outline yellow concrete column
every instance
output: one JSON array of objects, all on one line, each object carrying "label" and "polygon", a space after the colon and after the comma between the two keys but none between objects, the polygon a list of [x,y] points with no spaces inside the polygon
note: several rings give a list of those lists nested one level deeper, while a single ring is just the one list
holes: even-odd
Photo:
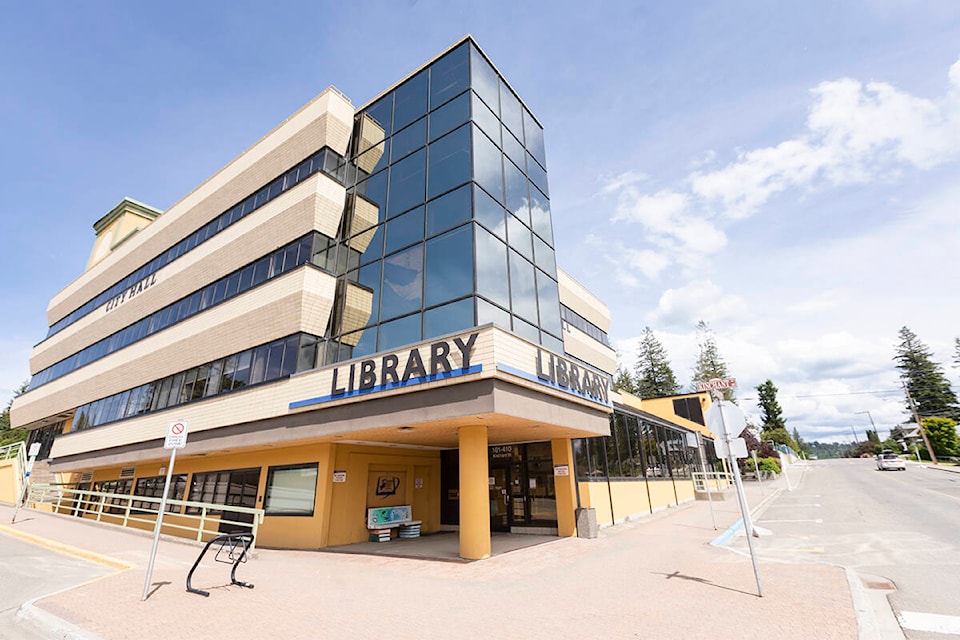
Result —
[{"label": "yellow concrete column", "polygon": [[576,484],[571,439],[552,439],[551,444],[553,463],[555,468],[559,465],[566,465],[569,475],[565,476],[555,476],[556,507],[558,522],[558,535],[562,537],[576,536]]},{"label": "yellow concrete column", "polygon": [[487,427],[482,425],[460,427],[459,432],[459,528],[459,554],[462,558],[475,560],[487,558],[491,555],[490,511]]}]

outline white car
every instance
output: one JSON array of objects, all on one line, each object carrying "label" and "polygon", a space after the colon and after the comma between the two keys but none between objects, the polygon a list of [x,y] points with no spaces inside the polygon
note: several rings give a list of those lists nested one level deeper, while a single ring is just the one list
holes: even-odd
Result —
[{"label": "white car", "polygon": [[904,459],[892,452],[885,452],[877,455],[876,460],[878,470],[905,470],[906,466]]}]

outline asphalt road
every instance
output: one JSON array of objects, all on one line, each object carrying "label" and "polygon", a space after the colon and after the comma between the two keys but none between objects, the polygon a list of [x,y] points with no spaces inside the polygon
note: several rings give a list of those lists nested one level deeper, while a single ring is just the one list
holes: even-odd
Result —
[{"label": "asphalt road", "polygon": [[16,620],[16,612],[24,602],[62,590],[112,572],[109,568],[23,541],[0,533],[0,640],[34,640],[42,637],[35,632],[18,624]]},{"label": "asphalt road", "polygon": [[[873,459],[847,459],[810,462],[794,491],[781,493],[759,517],[755,524],[773,533],[756,540],[760,558],[796,562],[826,562],[851,567],[861,575],[868,586],[883,587],[885,582],[892,582],[889,599],[907,638],[912,640],[960,637],[960,474],[924,468],[908,463],[906,471],[878,471]],[[742,537],[731,545],[746,550],[746,542]]]}]

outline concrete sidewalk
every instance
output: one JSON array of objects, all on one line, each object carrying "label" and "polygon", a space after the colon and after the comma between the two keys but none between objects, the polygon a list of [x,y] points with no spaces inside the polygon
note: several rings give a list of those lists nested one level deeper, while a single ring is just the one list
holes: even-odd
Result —
[{"label": "concrete sidewalk", "polygon": [[[55,624],[59,618],[102,639],[239,638],[265,632],[276,638],[486,638],[507,634],[533,638],[597,637],[610,638],[843,638],[858,638],[858,625],[850,586],[843,568],[825,565],[760,564],[765,597],[758,598],[750,559],[709,543],[740,518],[732,489],[725,500],[713,502],[720,531],[714,531],[707,502],[689,503],[646,518],[603,529],[597,539],[562,538],[496,555],[486,561],[467,563],[321,552],[258,550],[256,558],[238,568],[237,579],[255,583],[254,590],[229,585],[230,566],[207,559],[194,576],[194,586],[211,591],[209,599],[185,591],[185,577],[201,548],[164,539],[160,545],[150,598],[140,602],[152,538],[71,519],[23,510],[13,530],[42,544],[69,545],[94,560],[113,562],[117,573],[28,605],[22,612],[40,624]],[[746,487],[752,506],[761,502],[760,487],[753,482]],[[13,510],[0,506],[0,522],[8,523]],[[768,497],[783,479],[763,486]]]}]

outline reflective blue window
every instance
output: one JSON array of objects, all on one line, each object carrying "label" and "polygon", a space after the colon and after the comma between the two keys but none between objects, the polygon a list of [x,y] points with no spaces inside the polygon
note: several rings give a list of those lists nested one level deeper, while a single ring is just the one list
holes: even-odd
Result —
[{"label": "reflective blue window", "polygon": [[501,117],[501,121],[519,140],[524,141],[523,130],[523,109],[518,99],[507,86],[501,78],[500,83]]},{"label": "reflective blue window", "polygon": [[502,155],[498,148],[477,128],[473,128],[473,166],[474,180],[499,202],[503,202],[503,182]]},{"label": "reflective blue window", "polygon": [[469,48],[467,42],[455,49],[430,66],[430,104],[432,109],[442,104],[465,89],[469,84]]},{"label": "reflective blue window", "polygon": [[528,154],[527,173],[532,182],[545,194],[548,194],[548,184],[546,171],[541,168]]},{"label": "reflective blue window", "polygon": [[529,229],[512,215],[507,215],[508,233],[508,240],[510,247],[518,251],[525,257],[532,262],[534,258],[532,242],[532,235]]},{"label": "reflective blue window", "polygon": [[534,236],[534,253],[536,265],[551,275],[556,274],[556,269],[555,254],[553,249],[537,236]]},{"label": "reflective blue window", "polygon": [[[338,361],[365,356],[377,351],[376,343],[378,331],[376,327],[371,327],[366,329],[342,336],[340,340],[340,346],[338,352],[331,354],[328,350],[328,358],[333,358],[333,362]],[[329,360],[326,364],[332,364]]]},{"label": "reflective blue window", "polygon": [[395,162],[407,155],[411,152],[425,145],[426,141],[426,118],[422,118],[410,126],[395,134],[392,140],[392,162]]},{"label": "reflective blue window", "polygon": [[429,310],[424,313],[423,339],[428,339],[474,327],[474,298],[471,297],[449,304]]},{"label": "reflective blue window", "polygon": [[[358,170],[355,180],[352,179],[348,184],[352,184],[357,180],[361,181],[367,176],[381,170],[386,167],[389,162],[390,156],[391,138],[384,140],[378,137],[378,142],[367,149],[362,151],[355,161],[356,166]],[[353,162],[349,166],[353,167]]]},{"label": "reflective blue window", "polygon": [[428,203],[427,208],[427,237],[432,236],[440,232],[458,225],[470,219],[472,202],[471,197],[472,185],[465,185]]},{"label": "reflective blue window", "polygon": [[474,189],[474,218],[501,239],[506,241],[506,235],[505,212],[502,206],[481,189],[475,186]]},{"label": "reflective blue window", "polygon": [[509,256],[511,295],[511,309],[514,315],[518,315],[533,323],[537,322],[537,311],[536,289],[533,265],[516,252],[511,250]]},{"label": "reflective blue window", "polygon": [[385,135],[389,136],[392,131],[392,111],[394,94],[392,92],[383,97],[365,110],[365,113],[372,117],[382,128]]},{"label": "reflective blue window", "polygon": [[509,312],[496,306],[485,300],[477,298],[477,326],[481,326],[492,323],[509,331],[511,328],[511,317]]},{"label": "reflective blue window", "polygon": [[[365,264],[382,257],[383,249],[384,225],[381,224],[354,237],[349,240],[349,245],[341,250],[350,250],[359,253],[360,257],[358,261],[359,264]],[[330,251],[335,252],[337,248],[333,247]]]},{"label": "reflective blue window", "polygon": [[421,341],[421,314],[417,313],[406,317],[382,324],[379,329],[379,338],[378,351],[390,350],[402,346],[415,343]]},{"label": "reflective blue window", "polygon": [[423,240],[424,236],[424,210],[422,206],[389,220],[386,224],[386,234],[385,253],[390,254],[402,248]]},{"label": "reflective blue window", "polygon": [[476,231],[476,269],[477,293],[506,308],[510,307],[510,300],[507,255],[507,249],[506,245],[483,229],[478,227]]},{"label": "reflective blue window", "polygon": [[501,124],[497,117],[475,94],[471,94],[471,117],[474,122],[499,146],[501,142]]},{"label": "reflective blue window", "polygon": [[405,126],[426,114],[427,110],[427,70],[423,70],[394,91],[394,105],[393,130],[398,131]]},{"label": "reflective blue window", "polygon": [[470,119],[470,93],[465,93],[430,114],[429,119],[429,139],[433,140],[452,130]]},{"label": "reflective blue window", "polygon": [[431,143],[428,148],[429,154],[429,198],[434,197],[470,180],[471,171],[470,156],[470,126],[463,126],[455,131]]},{"label": "reflective blue window", "polygon": [[363,288],[364,291],[369,291],[370,301],[369,317],[368,324],[372,324],[378,322],[379,310],[379,303],[380,299],[382,262],[378,261],[362,267],[361,267],[358,274],[357,285]]},{"label": "reflective blue window", "polygon": [[530,202],[530,207],[532,226],[535,233],[552,246],[553,239],[552,232],[552,226],[549,202],[545,196],[534,187],[530,187],[529,192],[531,197]]},{"label": "reflective blue window", "polygon": [[480,52],[476,48],[471,46],[470,62],[471,78],[471,87],[483,100],[495,114],[499,114],[499,80],[496,73]]},{"label": "reflective blue window", "polygon": [[471,226],[464,226],[432,239],[426,242],[425,292],[426,306],[432,306],[470,294],[473,290],[473,239]]},{"label": "reflective blue window", "polygon": [[388,218],[422,203],[425,199],[426,165],[426,150],[422,149],[417,152],[392,165],[390,169],[390,180],[388,204]]},{"label": "reflective blue window", "polygon": [[535,344],[539,343],[540,333],[536,326],[535,326],[515,316],[513,318],[513,332],[519,336]]},{"label": "reflective blue window", "polygon": [[525,171],[526,163],[525,157],[526,153],[522,145],[505,127],[502,132],[502,146],[503,150],[511,160],[515,164],[519,167],[521,171]]},{"label": "reflective blue window", "polygon": [[529,209],[528,181],[520,169],[507,159],[504,159],[504,180],[506,192],[505,202],[507,210],[512,213],[524,223],[529,226],[531,223]]},{"label": "reflective blue window", "polygon": [[423,282],[423,245],[417,245],[406,250],[385,258],[384,262],[383,285],[381,297],[381,318],[388,319],[421,309]]},{"label": "reflective blue window", "polygon": [[527,149],[536,160],[544,167],[546,166],[544,144],[543,130],[535,121],[530,113],[525,110],[523,114],[524,118],[525,142]]},{"label": "reflective blue window", "polygon": [[[366,222],[366,227],[383,220],[385,216],[387,196],[387,171],[381,171],[365,181],[358,184],[356,190],[357,197],[363,197],[364,203],[358,203],[354,206],[368,205],[364,209],[364,215],[360,219]],[[355,228],[354,231],[360,231],[360,228]]]},{"label": "reflective blue window", "polygon": [[541,328],[556,335],[561,335],[560,303],[557,283],[541,271],[537,270],[536,274],[537,280],[538,304],[540,315],[540,324]]}]

